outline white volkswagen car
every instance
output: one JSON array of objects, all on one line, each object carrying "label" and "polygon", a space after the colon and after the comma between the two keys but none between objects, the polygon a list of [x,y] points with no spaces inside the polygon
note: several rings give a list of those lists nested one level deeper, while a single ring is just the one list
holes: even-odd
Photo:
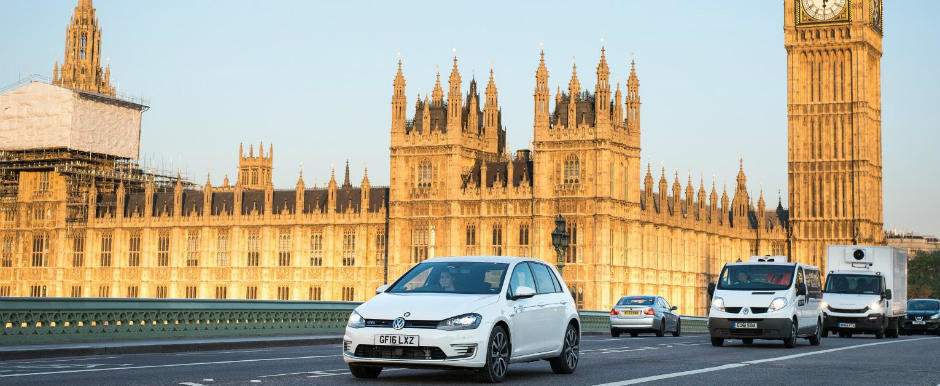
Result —
[{"label": "white volkswagen car", "polygon": [[384,367],[439,368],[456,368],[475,369],[484,382],[499,382],[505,378],[509,364],[546,359],[555,373],[569,374],[575,371],[579,360],[580,320],[569,291],[554,267],[536,259],[500,257],[450,257],[429,259],[413,267],[393,284],[380,286],[375,297],[359,306],[351,313],[344,336],[343,356],[355,378],[376,378]]}]

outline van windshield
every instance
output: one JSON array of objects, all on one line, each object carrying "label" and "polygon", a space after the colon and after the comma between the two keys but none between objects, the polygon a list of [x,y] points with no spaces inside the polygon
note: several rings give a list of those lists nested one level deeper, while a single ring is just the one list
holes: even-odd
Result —
[{"label": "van windshield", "polygon": [[880,294],[883,292],[881,284],[881,276],[848,274],[830,274],[827,278],[824,293],[852,294]]},{"label": "van windshield", "polygon": [[720,276],[717,286],[718,289],[733,290],[781,290],[789,288],[793,280],[794,266],[790,265],[762,264],[747,264],[745,265],[729,265],[724,267]]}]

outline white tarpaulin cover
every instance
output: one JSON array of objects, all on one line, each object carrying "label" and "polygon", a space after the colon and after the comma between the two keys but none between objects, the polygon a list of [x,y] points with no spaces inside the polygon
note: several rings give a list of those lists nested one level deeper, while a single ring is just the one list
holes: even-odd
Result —
[{"label": "white tarpaulin cover", "polygon": [[0,150],[19,150],[53,148],[65,148],[104,154],[127,158],[138,158],[139,146],[142,111],[140,106],[120,101],[86,97],[73,90],[40,82],[32,82],[0,95]]}]

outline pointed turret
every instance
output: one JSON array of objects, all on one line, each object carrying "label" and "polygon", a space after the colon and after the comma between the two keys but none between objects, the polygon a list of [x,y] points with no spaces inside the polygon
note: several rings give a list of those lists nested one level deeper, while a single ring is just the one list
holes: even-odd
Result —
[{"label": "pointed turret", "polygon": [[301,165],[301,167],[295,189],[295,204],[294,213],[299,215],[303,213],[303,209],[305,205],[305,183],[303,179],[303,170]]},{"label": "pointed turret", "polygon": [[630,74],[627,83],[627,92],[625,104],[626,113],[625,111],[626,118],[625,123],[627,128],[630,133],[638,133],[640,129],[640,110],[639,81],[636,73],[635,60],[631,60],[631,65]]},{"label": "pointed turret", "polygon": [[623,116],[622,99],[619,82],[617,84],[614,99],[612,106],[613,109],[612,113],[612,117],[611,121],[614,128],[623,128]]},{"label": "pointed turret", "polygon": [[[549,121],[549,103],[548,72],[545,65],[544,56],[544,51],[541,51],[539,64],[536,73],[536,84],[534,92],[534,124],[536,128],[548,129]],[[556,96],[560,96],[559,92]]]},{"label": "pointed turret", "polygon": [[406,115],[405,111],[407,103],[405,93],[405,84],[406,84],[402,69],[402,62],[399,58],[397,72],[393,82],[392,111],[392,133],[404,133],[406,129],[405,127]]},{"label": "pointed turret", "polygon": [[453,60],[453,66],[449,77],[448,106],[447,130],[449,134],[460,133],[463,125],[462,118],[462,96],[460,88],[461,86],[461,77],[459,73],[456,55]]},{"label": "pointed turret", "polygon": [[654,182],[653,177],[651,173],[651,165],[648,163],[647,173],[644,179],[644,202],[647,210],[653,207],[653,196]]},{"label": "pointed turret", "polygon": [[434,106],[439,106],[443,105],[443,93],[440,82],[440,72],[437,72],[436,75],[435,85],[432,91],[431,97],[431,101],[436,105]]},{"label": "pointed turret", "polygon": [[361,209],[362,213],[367,213],[370,209],[370,201],[371,187],[370,182],[368,176],[368,169],[364,168],[363,178],[361,182]]},{"label": "pointed turret", "polygon": [[671,202],[673,210],[673,214],[677,215],[681,214],[681,185],[678,178],[678,173],[679,172],[675,171],[673,184],[672,187],[672,198]]},{"label": "pointed turret", "polygon": [[498,149],[498,142],[500,122],[498,100],[498,92],[495,83],[494,69],[490,69],[490,74],[488,83],[486,89],[486,100],[484,110],[484,121],[483,128],[486,141],[486,147],[488,152],[495,153]]},{"label": "pointed turret", "polygon": [[595,123],[597,127],[602,127],[608,125],[611,119],[610,112],[610,86],[609,77],[610,71],[606,59],[605,50],[602,46],[600,62],[597,67],[597,82],[595,88]]},{"label": "pointed turret", "polygon": [[579,99],[580,89],[580,84],[577,75],[576,64],[573,62],[572,71],[572,75],[569,84],[569,97],[567,122],[568,128],[572,129],[577,127],[577,100]]},{"label": "pointed turret", "polygon": [[344,189],[351,189],[350,174],[349,164],[349,160],[347,159],[345,167],[344,180],[342,187]]},{"label": "pointed turret", "polygon": [[335,178],[335,168],[331,168],[331,176],[327,187],[328,193],[328,212],[332,212],[336,210],[336,204],[337,200],[336,196],[337,192],[337,184]]},{"label": "pointed turret", "polygon": [[80,0],[74,9],[72,17],[66,33],[65,57],[60,68],[57,61],[53,76],[53,84],[60,86],[88,92],[114,96],[115,92],[109,81],[110,70],[103,70],[100,64],[101,56],[101,32],[93,5],[87,0]]},{"label": "pointed turret", "polygon": [[690,214],[694,213],[694,204],[695,190],[692,182],[691,175],[691,171],[688,176],[687,184],[685,188],[685,206],[688,213]]}]

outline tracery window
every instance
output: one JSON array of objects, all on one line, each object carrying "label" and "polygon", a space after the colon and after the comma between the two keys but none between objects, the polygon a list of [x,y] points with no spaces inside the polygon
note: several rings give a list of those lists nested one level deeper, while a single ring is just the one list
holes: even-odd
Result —
[{"label": "tracery window", "polygon": [[417,175],[416,186],[420,189],[427,189],[431,187],[432,176],[433,172],[433,167],[429,161],[424,161],[417,167]]},{"label": "tracery window", "polygon": [[572,154],[568,156],[564,162],[563,177],[563,184],[568,185],[576,185],[580,183],[580,164],[579,160],[577,156]]}]

